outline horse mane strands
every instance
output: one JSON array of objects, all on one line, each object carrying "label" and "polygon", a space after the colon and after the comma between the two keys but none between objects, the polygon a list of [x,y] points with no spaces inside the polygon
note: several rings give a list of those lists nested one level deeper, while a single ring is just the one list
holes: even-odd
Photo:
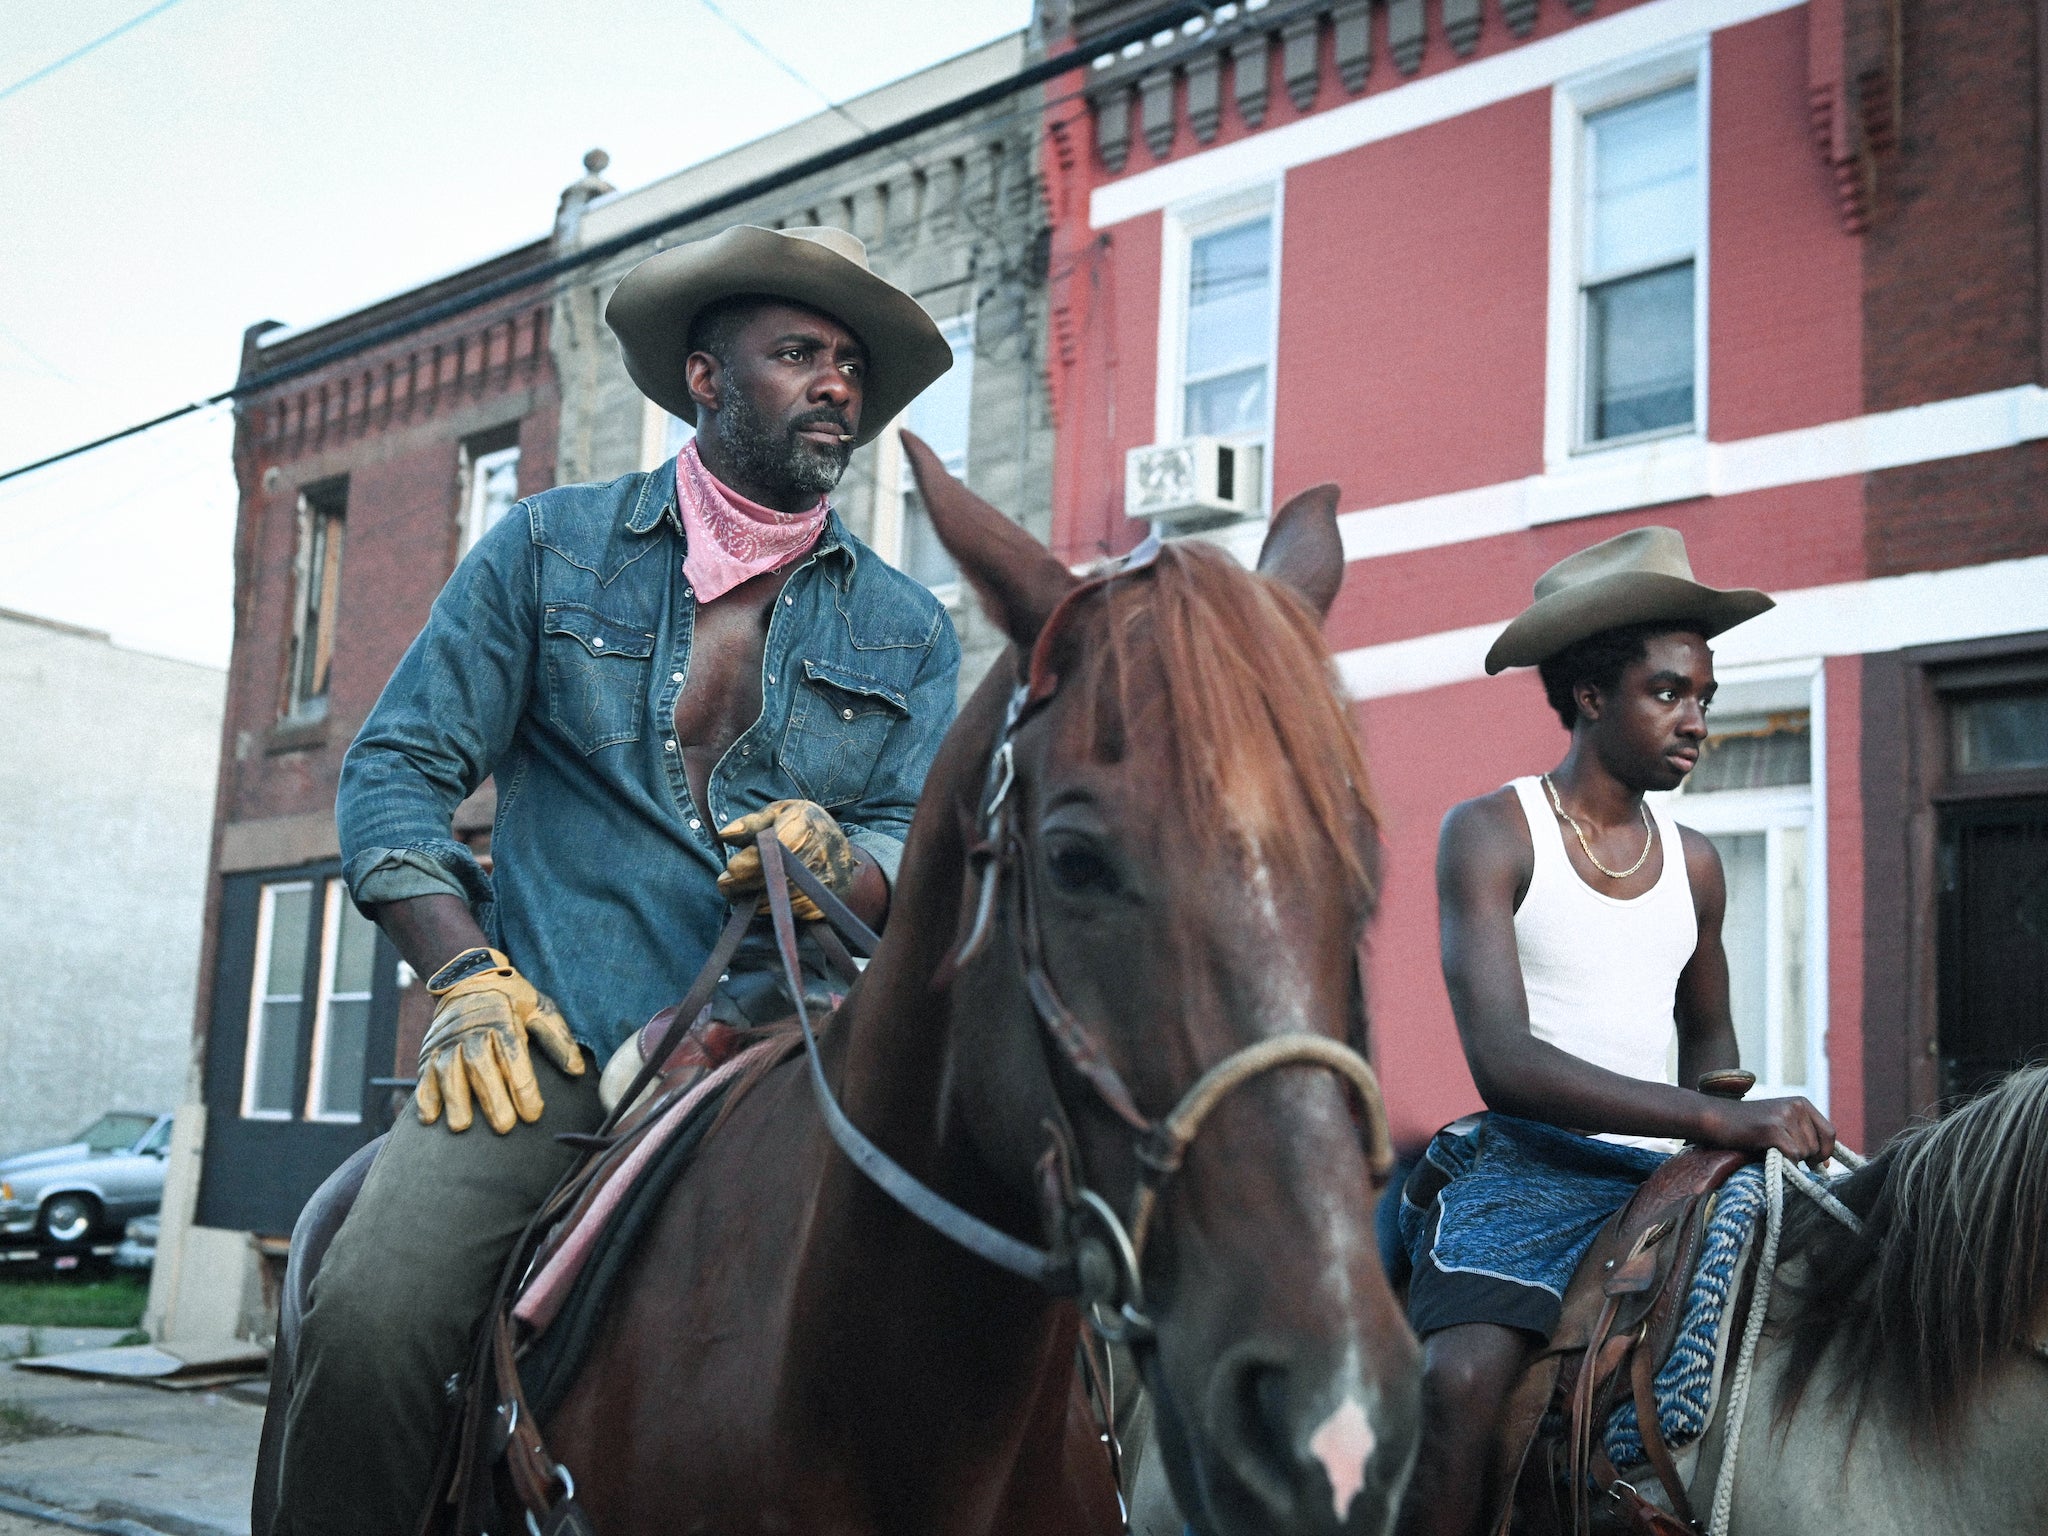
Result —
[{"label": "horse mane strands", "polygon": [[1792,1345],[1779,1416],[1782,1422],[1830,1352],[1862,1392],[1857,1411],[1875,1399],[1931,1444],[1948,1444],[1961,1427],[1962,1409],[2042,1324],[2048,1289],[2048,1064],[2015,1071],[2003,1084],[1938,1120],[1907,1131],[1842,1191],[1852,1206],[1870,1201],[1864,1235],[1855,1239],[1813,1208],[1788,1212],[1788,1237],[1812,1254],[1812,1274],[1796,1288],[1788,1328]]},{"label": "horse mane strands", "polygon": [[1311,872],[1333,852],[1344,875],[1371,896],[1378,816],[1362,751],[1316,616],[1304,601],[1282,584],[1241,569],[1228,555],[1204,544],[1168,544],[1146,576],[1107,588],[1104,643],[1090,647],[1082,664],[1093,750],[1105,762],[1121,756],[1140,679],[1158,678],[1169,750],[1196,825],[1225,829],[1247,846],[1297,872]]}]

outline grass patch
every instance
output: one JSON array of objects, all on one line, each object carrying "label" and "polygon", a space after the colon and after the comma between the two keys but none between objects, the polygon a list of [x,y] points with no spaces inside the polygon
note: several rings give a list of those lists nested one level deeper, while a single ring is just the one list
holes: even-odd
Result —
[{"label": "grass patch", "polygon": [[126,1271],[80,1277],[75,1274],[10,1275],[0,1279],[0,1324],[46,1327],[96,1327],[135,1328],[140,1322],[148,1296],[148,1277]]},{"label": "grass patch", "polygon": [[52,1419],[29,1405],[18,1400],[0,1399],[0,1446],[31,1440],[86,1433],[80,1428]]}]

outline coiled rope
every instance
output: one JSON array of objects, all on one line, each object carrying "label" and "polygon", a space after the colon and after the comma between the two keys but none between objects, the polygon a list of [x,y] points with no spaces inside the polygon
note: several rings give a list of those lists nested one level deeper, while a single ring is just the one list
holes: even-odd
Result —
[{"label": "coiled rope", "polygon": [[[1755,1356],[1764,1327],[1773,1288],[1783,1216],[1784,1187],[1788,1178],[1799,1190],[1852,1232],[1861,1233],[1863,1222],[1824,1185],[1774,1147],[1765,1157],[1766,1221],[1765,1238],[1728,1405],[1725,1444],[1709,1521],[1709,1536],[1728,1536],[1736,1469]],[[1864,1166],[1866,1158],[1838,1144],[1833,1156],[1852,1170]]]}]

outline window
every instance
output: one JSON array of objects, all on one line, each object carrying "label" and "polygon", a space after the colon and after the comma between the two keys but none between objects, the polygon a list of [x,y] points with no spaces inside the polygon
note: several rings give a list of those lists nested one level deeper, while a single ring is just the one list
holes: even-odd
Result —
[{"label": "window", "polygon": [[1669,806],[1678,821],[1707,835],[1721,856],[1727,893],[1721,938],[1729,966],[1730,1004],[1743,1066],[1758,1075],[1758,1094],[1802,1093],[1825,1105],[1823,920],[1814,783],[1815,741],[1809,677],[1791,677],[1723,687],[1729,706],[1717,704],[1699,762]]},{"label": "window", "polygon": [[299,515],[296,607],[285,714],[293,719],[320,719],[326,714],[343,546],[346,482],[306,489],[299,497]]},{"label": "window", "polygon": [[[964,481],[967,477],[974,364],[975,317],[971,311],[942,323],[940,330],[952,348],[953,366],[927,389],[905,410],[904,425],[931,446],[949,472]],[[906,461],[898,454],[901,489],[900,568],[927,587],[939,590],[958,581],[958,570],[937,537]]]},{"label": "window", "polygon": [[1958,774],[2000,773],[2048,769],[2048,689],[2037,687],[1957,696],[1950,705],[1951,768]]},{"label": "window", "polygon": [[[359,1121],[379,944],[377,929],[355,909],[338,877],[320,880],[299,878],[265,883],[260,890],[241,1108],[243,1118],[281,1120],[302,1118],[316,1121]],[[302,1068],[309,1074],[302,1090]]]},{"label": "window", "polygon": [[242,1114],[247,1118],[287,1119],[291,1116],[298,1072],[299,1020],[304,994],[304,976],[313,885],[308,880],[265,884],[260,897],[253,985],[245,1060]]},{"label": "window", "polygon": [[1584,376],[1583,437],[1589,443],[1690,428],[1695,420],[1695,257],[1700,235],[1700,162],[1696,83],[1688,84],[1586,116],[1584,134],[1586,209],[1582,264]]},{"label": "window", "polygon": [[519,499],[518,480],[520,453],[516,424],[464,441],[459,452],[462,491],[461,548],[465,552],[496,524]]},{"label": "window", "polygon": [[378,930],[350,902],[340,880],[328,880],[322,929],[321,970],[313,1033],[312,1068],[307,1117],[313,1120],[359,1120]]},{"label": "window", "polygon": [[1636,62],[1621,71],[1560,85],[1553,94],[1550,339],[1546,415],[1546,460],[1559,467],[1574,453],[1701,432],[1705,419],[1706,104],[1709,55],[1695,44],[1678,53]]},{"label": "window", "polygon": [[1265,435],[1268,423],[1273,342],[1273,214],[1269,210],[1213,228],[1188,231],[1181,354],[1177,361],[1179,436]]}]

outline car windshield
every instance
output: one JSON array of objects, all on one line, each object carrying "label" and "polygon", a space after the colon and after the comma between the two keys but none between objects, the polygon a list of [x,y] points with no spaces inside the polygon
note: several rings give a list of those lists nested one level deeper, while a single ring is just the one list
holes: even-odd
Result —
[{"label": "car windshield", "polygon": [[72,1141],[85,1143],[92,1152],[101,1153],[128,1149],[153,1125],[155,1116],[114,1112],[102,1116],[75,1136]]}]

